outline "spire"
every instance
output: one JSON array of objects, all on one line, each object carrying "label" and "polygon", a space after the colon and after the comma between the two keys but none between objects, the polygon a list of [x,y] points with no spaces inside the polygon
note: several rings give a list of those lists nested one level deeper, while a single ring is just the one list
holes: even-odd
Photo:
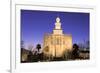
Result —
[{"label": "spire", "polygon": [[56,18],[55,29],[61,29],[61,25],[60,18],[58,17]]},{"label": "spire", "polygon": [[63,30],[61,29],[61,25],[60,18],[58,17],[56,18],[55,27],[53,31],[53,34],[63,34]]}]

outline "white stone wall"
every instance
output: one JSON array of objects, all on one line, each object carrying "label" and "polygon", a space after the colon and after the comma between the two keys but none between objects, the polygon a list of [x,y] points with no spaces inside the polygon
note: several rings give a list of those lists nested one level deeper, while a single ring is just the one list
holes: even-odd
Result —
[{"label": "white stone wall", "polygon": [[[45,36],[44,40],[44,44],[43,48],[44,46],[44,50],[43,52],[47,54],[51,55],[55,57],[61,57],[66,50],[71,50],[72,48],[72,37],[71,36],[63,35],[57,35],[51,34],[53,35],[49,35]],[[46,46],[47,47],[48,45],[48,49],[48,50],[46,50],[45,49],[47,49]]]}]

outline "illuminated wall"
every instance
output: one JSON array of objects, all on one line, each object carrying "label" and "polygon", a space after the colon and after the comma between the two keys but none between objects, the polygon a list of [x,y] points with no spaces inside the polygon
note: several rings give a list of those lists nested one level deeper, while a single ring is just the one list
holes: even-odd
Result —
[{"label": "illuminated wall", "polygon": [[62,31],[60,19],[58,16],[56,19],[55,27],[53,31],[53,34],[45,34],[44,39],[43,51],[45,55],[46,53],[47,56],[58,57],[62,57],[65,51],[73,49],[72,48],[72,36],[71,35],[67,35],[63,34],[63,29]]}]

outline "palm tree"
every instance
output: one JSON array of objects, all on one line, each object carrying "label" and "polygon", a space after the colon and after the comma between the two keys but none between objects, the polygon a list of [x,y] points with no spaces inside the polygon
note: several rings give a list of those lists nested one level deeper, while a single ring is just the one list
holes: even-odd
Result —
[{"label": "palm tree", "polygon": [[38,49],[38,53],[41,48],[41,44],[37,44],[36,48]]}]

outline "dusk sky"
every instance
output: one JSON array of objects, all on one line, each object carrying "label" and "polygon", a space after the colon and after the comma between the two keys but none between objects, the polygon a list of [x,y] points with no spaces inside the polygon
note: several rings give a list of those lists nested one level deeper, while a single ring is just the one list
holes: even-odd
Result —
[{"label": "dusk sky", "polygon": [[43,44],[42,41],[43,43],[44,34],[47,33],[52,33],[55,26],[56,18],[58,16],[60,17],[61,21],[61,26],[63,30],[64,34],[70,34],[72,35],[72,39],[73,43],[83,43],[85,39],[86,40],[89,40],[89,13],[85,13],[71,12],[62,12],[48,11],[44,11],[28,10],[21,10],[21,40],[23,40],[26,46],[27,45],[31,44],[35,47],[37,43]]}]

